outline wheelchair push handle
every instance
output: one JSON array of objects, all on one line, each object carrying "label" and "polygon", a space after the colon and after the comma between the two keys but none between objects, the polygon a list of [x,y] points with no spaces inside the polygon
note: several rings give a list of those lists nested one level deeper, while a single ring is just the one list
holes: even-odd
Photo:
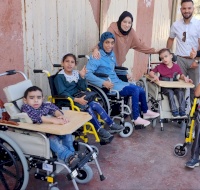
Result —
[{"label": "wheelchair push handle", "polygon": [[89,55],[78,55],[78,58],[87,58],[88,61],[90,59]]},{"label": "wheelchair push handle", "polygon": [[16,70],[9,70],[5,72],[0,74],[0,76],[11,75],[12,75],[16,74]]},{"label": "wheelchair push handle", "polygon": [[34,69],[33,72],[36,73],[43,73],[43,70],[39,69]]},{"label": "wheelchair push handle", "polygon": [[62,65],[60,64],[53,64],[53,67],[62,67]]}]

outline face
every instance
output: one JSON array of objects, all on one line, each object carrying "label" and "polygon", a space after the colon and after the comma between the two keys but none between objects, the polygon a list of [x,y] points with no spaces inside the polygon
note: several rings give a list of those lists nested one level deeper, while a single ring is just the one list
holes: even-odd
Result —
[{"label": "face", "polygon": [[114,46],[114,39],[110,38],[106,39],[103,43],[103,47],[106,53],[107,52],[108,53],[112,51]]},{"label": "face", "polygon": [[165,51],[160,54],[160,58],[163,63],[167,65],[171,63],[172,63],[172,54],[171,54],[167,51]]},{"label": "face", "polygon": [[64,66],[64,71],[67,73],[71,73],[74,68],[75,68],[76,64],[74,58],[71,56],[67,56],[63,63],[62,64],[63,68]]},{"label": "face", "polygon": [[37,109],[42,105],[43,99],[42,92],[38,90],[37,91],[33,91],[28,93],[27,98],[24,98],[24,103],[29,105],[34,108]]},{"label": "face", "polygon": [[184,3],[183,3],[180,10],[181,10],[182,15],[184,19],[188,19],[192,17],[194,9],[194,6],[192,2],[186,2]]},{"label": "face", "polygon": [[121,27],[123,31],[127,31],[131,28],[132,22],[131,18],[130,17],[126,17],[122,20],[121,25]]}]

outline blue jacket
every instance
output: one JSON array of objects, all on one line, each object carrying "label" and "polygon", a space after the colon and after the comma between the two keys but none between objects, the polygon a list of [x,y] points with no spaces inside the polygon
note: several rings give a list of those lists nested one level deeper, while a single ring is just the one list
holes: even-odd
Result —
[{"label": "blue jacket", "polygon": [[87,81],[101,88],[103,87],[103,83],[105,80],[109,80],[106,78],[100,78],[94,75],[93,73],[98,72],[96,73],[101,73],[109,75],[109,77],[114,85],[113,90],[121,91],[124,87],[129,85],[129,83],[128,82],[124,82],[118,78],[114,69],[116,64],[116,60],[115,55],[113,51],[112,52],[110,55],[107,55],[102,49],[99,50],[101,55],[100,59],[96,59],[91,56],[90,55],[90,59],[88,62],[86,67],[87,71],[86,77]]}]

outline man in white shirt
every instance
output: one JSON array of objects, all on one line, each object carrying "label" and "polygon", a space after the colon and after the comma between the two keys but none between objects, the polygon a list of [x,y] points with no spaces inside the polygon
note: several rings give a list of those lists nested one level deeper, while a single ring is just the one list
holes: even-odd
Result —
[{"label": "man in white shirt", "polygon": [[[186,76],[188,75],[193,81],[196,87],[199,82],[199,75],[198,60],[197,62],[193,59],[190,58],[190,52],[192,51],[192,47],[196,51],[200,49],[200,21],[194,18],[193,16],[194,8],[194,4],[192,0],[182,0],[181,2],[181,6],[180,10],[182,14],[183,18],[173,23],[172,27],[171,25],[170,35],[167,41],[167,48],[171,49],[175,38],[177,42],[176,47],[177,62],[180,66],[184,75]],[[194,89],[191,89],[190,97],[192,102],[193,102],[194,96]]]}]

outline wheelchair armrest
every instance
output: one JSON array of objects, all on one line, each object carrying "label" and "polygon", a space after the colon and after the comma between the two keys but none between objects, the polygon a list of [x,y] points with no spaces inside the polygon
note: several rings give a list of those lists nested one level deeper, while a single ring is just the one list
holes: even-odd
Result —
[{"label": "wheelchair armrest", "polygon": [[102,73],[94,73],[95,76],[100,77],[109,77],[109,75]]},{"label": "wheelchair armrest", "polygon": [[115,69],[120,70],[127,70],[129,69],[125,67],[115,66]]}]

